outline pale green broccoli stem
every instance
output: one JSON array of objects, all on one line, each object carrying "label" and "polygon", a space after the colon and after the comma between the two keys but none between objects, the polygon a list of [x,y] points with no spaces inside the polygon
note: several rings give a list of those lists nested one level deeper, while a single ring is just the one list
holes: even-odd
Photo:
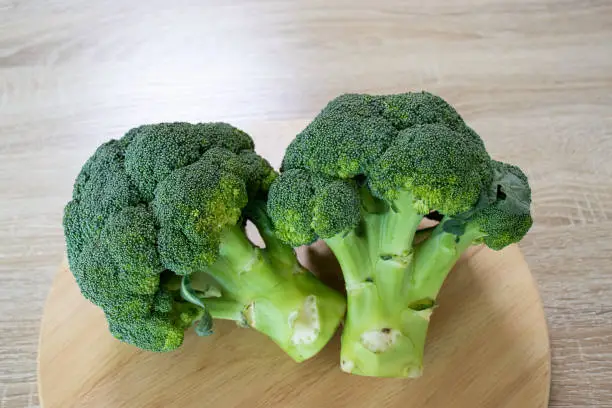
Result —
[{"label": "pale green broccoli stem", "polygon": [[347,315],[350,320],[350,316],[359,316],[370,315],[369,310],[376,307],[380,303],[378,294],[374,283],[375,275],[374,266],[368,248],[368,242],[367,238],[357,235],[355,231],[352,231],[347,234],[338,234],[330,238],[323,239],[332,251],[340,264],[344,278],[347,295]]},{"label": "pale green broccoli stem", "polygon": [[397,200],[394,200],[394,208],[383,212],[369,212],[365,209],[362,213],[363,224],[347,234],[338,234],[325,240],[341,265],[349,298],[354,297],[353,301],[349,301],[349,316],[352,312],[352,306],[366,309],[353,312],[358,315],[373,306],[373,302],[379,305],[374,309],[382,309],[379,313],[393,313],[398,306],[405,303],[407,279],[412,268],[413,250],[412,246],[414,235],[423,216],[415,209],[413,196],[406,192],[402,192]]},{"label": "pale green broccoli stem", "polygon": [[251,211],[255,216],[252,220],[265,244],[264,256],[270,257],[271,262],[280,264],[278,269],[278,273],[287,273],[291,274],[296,272],[290,267],[299,265],[296,261],[296,257],[295,252],[292,247],[278,238],[274,230],[272,223],[265,210],[265,204],[260,205],[256,205]]},{"label": "pale green broccoli stem", "polygon": [[[381,259],[379,238],[383,235],[390,236],[389,230],[383,230],[382,225],[399,225],[384,222],[387,213],[381,214],[367,214],[364,218],[364,225],[358,236],[354,230],[345,236],[341,234],[325,240],[336,256],[342,268],[346,283],[348,307],[347,317],[342,337],[341,358],[341,366],[344,371],[355,374],[376,376],[403,377],[420,375],[422,354],[414,343],[424,342],[424,338],[414,338],[425,332],[419,325],[426,327],[427,321],[407,308],[404,286],[412,263],[408,260],[400,261],[395,257],[385,257]],[[397,240],[408,246],[406,239],[399,234]],[[406,327],[418,329],[415,335],[406,331]]]},{"label": "pale green broccoli stem", "polygon": [[415,207],[415,201],[412,195],[407,192],[401,192],[397,199],[393,200],[392,206],[387,212],[383,214],[380,224],[381,231],[379,237],[379,255],[383,256],[387,255],[392,257],[401,262],[412,253],[412,244],[416,230],[424,216],[424,214],[419,213]]},{"label": "pale green broccoli stem", "polygon": [[408,287],[407,301],[411,304],[426,304],[435,300],[448,274],[462,254],[468,248],[484,235],[477,226],[468,224],[463,234],[459,237],[443,231],[443,223],[447,219],[443,219],[441,223],[435,228],[429,238],[416,246],[414,265]]},{"label": "pale green broccoli stem", "polygon": [[[222,235],[218,260],[204,271],[220,286],[220,292],[208,291],[215,297],[204,297],[200,299],[208,309],[213,318],[230,319],[251,327],[267,335],[296,361],[302,361],[314,355],[324,346],[334,333],[341,318],[345,311],[345,303],[342,296],[321,283],[309,272],[299,266],[294,256],[292,265],[286,264],[287,271],[280,271],[265,254],[273,249],[260,249],[250,242],[241,227],[233,226],[224,231]],[[192,279],[197,283],[199,279]]]},{"label": "pale green broccoli stem", "polygon": [[344,277],[346,286],[349,291],[354,287],[359,287],[364,281],[373,279],[372,272],[372,268],[373,264],[370,257],[367,238],[358,234],[354,229],[346,234],[341,233],[329,238],[323,239],[332,251],[340,264]]},{"label": "pale green broccoli stem", "polygon": [[413,247],[415,234],[423,215],[409,194],[403,194],[394,203],[394,208],[385,212],[363,213],[363,225],[345,236],[341,234],[325,240],[340,262],[347,283],[348,314],[342,339],[341,362],[344,371],[362,375],[398,377],[415,377],[421,374],[424,348],[429,322],[435,299],[447,275],[463,252],[483,235],[476,226],[469,225],[461,237],[445,232],[441,224],[434,229],[427,240]]},{"label": "pale green broccoli stem", "polygon": [[244,321],[243,313],[244,309],[244,305],[234,300],[230,300],[214,298],[205,298],[201,299],[208,309],[209,312],[214,319],[232,320],[241,323]]},{"label": "pale green broccoli stem", "polygon": [[[354,374],[395,377],[400,376],[410,377],[419,375],[421,370],[422,349],[417,345],[425,341],[427,320],[414,311],[410,310],[406,301],[408,280],[413,266],[413,237],[423,216],[418,212],[411,194],[403,193],[393,202],[395,208],[380,212],[380,208],[370,212],[365,208],[362,214],[362,225],[345,235],[340,234],[325,240],[341,265],[346,282],[348,306],[347,318],[342,338],[341,365],[343,370]],[[415,329],[415,333],[406,332],[408,327]]]},{"label": "pale green broccoli stem", "polygon": [[414,237],[423,216],[415,207],[415,201],[410,193],[402,191],[397,199],[393,201],[393,207],[383,214],[367,214],[366,218],[379,218],[378,249],[373,258],[376,275],[376,282],[381,299],[395,309],[398,304],[403,304],[406,292],[407,280],[413,268],[413,243]]},{"label": "pale green broccoli stem", "polygon": [[[339,260],[344,274],[348,292],[353,287],[360,288],[365,283],[374,283],[380,298],[383,303],[393,309],[403,302],[406,293],[405,289],[412,264],[414,235],[423,217],[415,207],[415,201],[410,193],[402,191],[397,199],[393,201],[393,208],[388,208],[383,212],[362,210],[362,225],[347,235],[340,234],[325,240]],[[362,200],[372,203],[373,199],[368,192],[361,190]]]},{"label": "pale green broccoli stem", "polygon": [[236,225],[226,229],[223,233],[219,247],[219,256],[216,262],[208,267],[208,271],[219,283],[228,294],[239,301],[244,301],[253,297],[257,294],[266,291],[280,283],[280,276],[273,271],[263,255],[263,251],[250,242],[241,226]]}]

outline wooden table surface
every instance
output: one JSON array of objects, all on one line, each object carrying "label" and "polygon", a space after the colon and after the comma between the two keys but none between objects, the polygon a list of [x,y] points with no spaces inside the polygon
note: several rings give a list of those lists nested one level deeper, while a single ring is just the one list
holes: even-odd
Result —
[{"label": "wooden table surface", "polygon": [[[342,92],[388,93],[425,89],[447,98],[483,138],[492,156],[518,164],[529,174],[533,189],[535,225],[521,245],[541,290],[549,322],[553,356],[552,407],[612,407],[612,205],[612,2],[605,0],[480,0],[437,2],[397,0],[393,1],[317,0],[164,1],[0,0],[0,408],[37,407],[36,354],[40,315],[49,285],[64,252],[60,215],[81,164],[99,143],[139,124],[173,120],[202,121],[225,120],[249,130],[249,124],[291,120],[303,120],[313,116],[328,100]],[[262,132],[253,135],[262,153],[272,144],[287,143],[291,135],[270,137]]]}]

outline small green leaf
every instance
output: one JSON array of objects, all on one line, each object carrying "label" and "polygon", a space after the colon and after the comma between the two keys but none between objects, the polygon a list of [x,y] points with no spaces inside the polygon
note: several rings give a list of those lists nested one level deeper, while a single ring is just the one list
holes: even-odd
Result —
[{"label": "small green leaf", "polygon": [[191,280],[189,275],[185,275],[182,277],[181,284],[180,293],[184,300],[201,307],[201,308],[206,309],[206,307],[199,297],[197,295],[195,291],[191,286]]},{"label": "small green leaf", "polygon": [[494,180],[490,194],[494,195],[496,200],[505,201],[509,212],[516,214],[529,214],[531,195],[528,183],[511,169],[514,166],[502,165],[495,168]]},{"label": "small green leaf", "polygon": [[213,332],[212,328],[213,324],[212,317],[207,307],[197,295],[193,288],[191,286],[190,275],[184,275],[181,281],[181,286],[180,293],[183,299],[203,309],[203,315],[195,327],[196,334],[199,336],[210,336]]}]

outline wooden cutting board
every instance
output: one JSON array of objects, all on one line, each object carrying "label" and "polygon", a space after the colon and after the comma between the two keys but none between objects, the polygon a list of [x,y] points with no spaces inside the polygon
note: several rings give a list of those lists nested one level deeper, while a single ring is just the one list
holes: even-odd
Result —
[{"label": "wooden cutting board", "polygon": [[[41,402],[44,408],[94,407],[105,408],[151,408],[188,407],[243,408],[271,407],[294,408],[338,407],[365,408],[543,408],[547,406],[550,380],[550,349],[545,318],[536,286],[518,247],[512,246],[498,253],[482,247],[472,249],[456,265],[439,296],[439,306],[433,314],[425,357],[423,377],[415,380],[367,378],[345,374],[339,368],[339,336],[335,337],[319,355],[301,364],[296,364],[269,340],[253,330],[237,328],[232,322],[216,321],[216,334],[208,338],[199,338],[190,332],[180,351],[164,354],[147,353],[117,341],[108,333],[103,314],[82,297],[66,265],[62,265],[53,285],[44,311],[39,348],[39,382]],[[300,254],[300,258],[332,284],[338,284],[337,265],[321,245]]]}]

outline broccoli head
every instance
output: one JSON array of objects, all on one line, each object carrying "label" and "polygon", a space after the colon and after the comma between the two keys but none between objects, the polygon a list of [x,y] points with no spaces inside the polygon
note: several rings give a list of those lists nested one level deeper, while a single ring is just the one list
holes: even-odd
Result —
[{"label": "broccoli head", "polygon": [[[162,123],[137,127],[120,139],[104,143],[84,165],[75,182],[72,200],[65,206],[64,225],[69,264],[83,295],[104,311],[111,333],[118,339],[147,350],[168,351],[181,346],[186,330],[195,324],[197,334],[211,334],[213,318],[230,319],[268,335],[298,362],[315,354],[330,338],[344,314],[344,302],[340,295],[325,286],[299,265],[292,248],[277,239],[271,227],[265,208],[269,187],[277,175],[268,162],[255,153],[253,142],[245,132],[223,123]],[[265,240],[266,248],[254,246],[245,235],[246,220],[252,220]]]},{"label": "broccoli head", "polygon": [[[428,92],[376,96],[360,94],[342,95],[331,101],[321,112],[289,145],[284,158],[280,176],[271,184],[267,208],[280,239],[294,246],[308,244],[322,238],[335,254],[343,270],[348,296],[348,315],[342,339],[342,366],[345,371],[363,375],[402,377],[420,375],[427,323],[441,285],[454,263],[468,246],[483,242],[495,251],[519,241],[531,226],[530,206],[531,194],[527,179],[518,167],[492,160],[479,136],[463,120],[456,110],[441,98]],[[426,216],[441,220],[425,240],[415,239],[420,223]]]}]

